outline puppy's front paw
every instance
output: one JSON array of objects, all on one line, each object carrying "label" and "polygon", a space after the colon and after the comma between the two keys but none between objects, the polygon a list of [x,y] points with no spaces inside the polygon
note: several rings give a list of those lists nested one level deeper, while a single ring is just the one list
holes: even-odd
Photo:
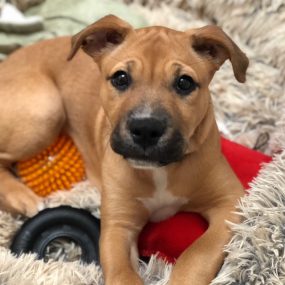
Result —
[{"label": "puppy's front paw", "polygon": [[4,192],[0,191],[0,208],[4,210],[9,212],[14,215],[21,214],[29,217],[33,216],[43,209],[43,199],[37,195],[28,188],[23,185],[18,185],[12,189],[12,188]]},{"label": "puppy's front paw", "polygon": [[105,284],[106,285],[124,285],[128,284],[135,285],[144,285],[143,281],[140,278],[137,274],[126,274],[122,273],[117,275],[113,277],[115,278],[107,278]]},{"label": "puppy's front paw", "polygon": [[123,282],[119,280],[115,280],[117,281],[107,282],[106,281],[105,285],[124,285],[128,284],[137,285],[144,285],[144,283],[140,280],[128,280],[127,283],[124,281]]}]

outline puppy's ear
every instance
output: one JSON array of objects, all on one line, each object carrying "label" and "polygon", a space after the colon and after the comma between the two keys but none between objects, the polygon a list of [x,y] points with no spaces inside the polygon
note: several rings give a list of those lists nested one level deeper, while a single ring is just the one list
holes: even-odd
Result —
[{"label": "puppy's ear", "polygon": [[213,62],[216,70],[223,64],[226,59],[228,59],[231,61],[235,77],[239,82],[245,82],[246,78],[246,72],[249,62],[247,57],[231,39],[224,33],[222,29],[218,27],[213,25],[209,25],[201,28],[187,31],[187,33],[191,35],[192,41],[192,46],[195,51],[202,56]]},{"label": "puppy's ear", "polygon": [[107,53],[116,47],[123,42],[125,38],[133,29],[128,23],[113,15],[109,15],[102,18],[96,22],[90,25],[83,30],[77,34],[72,38],[72,45],[68,60],[71,60],[77,52],[80,47],[90,56],[97,60],[103,55]]}]

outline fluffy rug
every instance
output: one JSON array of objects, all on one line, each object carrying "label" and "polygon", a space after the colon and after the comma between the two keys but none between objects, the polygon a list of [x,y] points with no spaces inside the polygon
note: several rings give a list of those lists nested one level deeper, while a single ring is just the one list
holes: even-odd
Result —
[{"label": "fluffy rug", "polygon": [[[285,220],[285,150],[274,157],[273,161],[265,166],[261,171],[259,175],[253,182],[248,196],[242,199],[238,208],[239,212],[243,219],[241,224],[232,226],[235,235],[225,249],[228,254],[223,267],[218,276],[211,285],[245,285],[249,284],[262,285],[278,285],[285,284],[285,257],[284,252],[285,232],[284,228]],[[285,135],[282,135],[283,140],[285,143]],[[283,144],[283,149],[285,148],[285,144]]]},{"label": "fluffy rug", "polygon": [[[148,19],[150,25],[157,24],[182,29],[201,26],[211,22],[222,26],[248,55],[251,63],[247,76],[247,81],[244,85],[235,82],[230,64],[226,63],[217,74],[211,86],[216,113],[221,131],[229,138],[255,149],[271,154],[276,153],[274,160],[262,170],[258,178],[252,183],[249,195],[243,198],[237,209],[244,221],[239,225],[233,225],[234,237],[226,248],[228,255],[222,269],[212,284],[219,285],[257,284],[272,285],[285,284],[285,259],[284,248],[285,232],[283,227],[285,220],[285,152],[284,148],[285,116],[285,89],[284,85],[285,69],[285,5],[284,1],[248,0],[232,1],[218,0],[214,1],[204,0],[175,0],[171,1],[145,0],[126,1]],[[61,284],[92,285],[104,284],[100,269],[94,265],[84,266],[77,262],[68,263],[61,261],[51,261],[47,263],[36,261],[34,255],[24,255],[17,259],[10,254],[7,248],[13,235],[23,221],[19,219],[13,219],[10,215],[0,212],[0,285],[57,285]],[[70,192],[57,193],[46,201],[47,205],[52,206],[66,204],[88,209],[98,216],[100,200],[95,189],[89,189],[88,183],[78,185]],[[148,265],[141,263],[140,270],[146,284],[166,285],[172,267],[154,258]]]}]

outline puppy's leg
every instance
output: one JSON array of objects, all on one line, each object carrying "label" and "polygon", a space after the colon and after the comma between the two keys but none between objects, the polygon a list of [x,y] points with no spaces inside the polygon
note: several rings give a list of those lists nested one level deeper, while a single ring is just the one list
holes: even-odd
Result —
[{"label": "puppy's leg", "polygon": [[242,186],[226,162],[223,159],[221,162],[215,161],[215,165],[212,170],[206,175],[200,189],[193,198],[188,208],[183,209],[200,213],[209,223],[207,231],[188,248],[183,253],[178,259],[173,271],[169,285],[208,285],[214,278],[222,264],[224,257],[223,248],[231,238],[231,232],[225,220],[237,223],[239,222],[239,216],[233,213],[238,200],[244,193]]},{"label": "puppy's leg", "polygon": [[0,80],[0,175],[0,208],[11,211],[13,213],[20,213],[30,216],[34,214],[38,211],[40,200],[32,191],[25,186],[10,173],[9,169],[12,164],[20,160],[25,159],[39,152],[52,143],[62,128],[65,119],[65,115],[60,96],[52,81],[38,73],[34,74],[25,74],[25,77],[8,78],[2,77]]},{"label": "puppy's leg", "polygon": [[9,212],[13,214],[23,214],[27,216],[32,216],[40,210],[41,204],[41,198],[35,194],[28,188],[20,182],[5,168],[0,168],[0,201],[1,209]]},{"label": "puppy's leg", "polygon": [[[145,211],[140,203],[130,203],[129,200],[126,206],[126,201],[122,201],[122,205],[115,205],[110,201],[108,200],[109,207],[102,212],[102,217],[101,224],[102,226],[100,242],[100,259],[104,274],[105,282],[106,285],[124,285],[128,284],[137,285],[143,285],[143,283],[137,272],[138,263],[137,244],[137,238],[139,233],[146,222],[147,218]],[[101,207],[105,207],[103,203]]]},{"label": "puppy's leg", "polygon": [[183,253],[178,259],[174,267],[169,285],[208,285],[214,278],[222,264],[224,257],[223,248],[229,240],[231,236],[230,231],[226,224],[225,220],[235,220],[228,213],[234,209],[228,209],[224,208],[218,213],[211,213],[210,211],[206,214],[210,215],[209,223],[209,227],[202,237],[197,240],[187,249]]}]

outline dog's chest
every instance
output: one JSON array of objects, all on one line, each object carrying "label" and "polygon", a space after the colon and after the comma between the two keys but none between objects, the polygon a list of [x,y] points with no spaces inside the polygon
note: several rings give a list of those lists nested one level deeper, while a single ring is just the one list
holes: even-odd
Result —
[{"label": "dog's chest", "polygon": [[165,170],[161,169],[156,169],[153,173],[154,184],[155,186],[155,190],[152,197],[144,198],[139,199],[144,205],[150,213],[150,221],[157,222],[163,220],[169,217],[174,215],[181,207],[183,205],[187,203],[188,199],[181,197],[176,196],[167,190],[168,183],[167,174]]}]

